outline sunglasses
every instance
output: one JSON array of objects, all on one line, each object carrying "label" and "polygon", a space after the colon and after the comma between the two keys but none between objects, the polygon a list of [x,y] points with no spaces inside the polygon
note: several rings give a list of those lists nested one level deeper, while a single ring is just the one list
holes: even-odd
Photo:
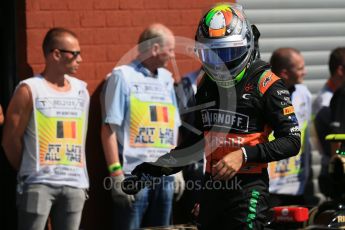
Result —
[{"label": "sunglasses", "polygon": [[[63,53],[68,53],[72,54],[73,58],[77,58],[79,54],[80,56],[81,52],[82,51],[73,51],[61,49],[56,49]],[[54,50],[53,48],[52,52]]]}]

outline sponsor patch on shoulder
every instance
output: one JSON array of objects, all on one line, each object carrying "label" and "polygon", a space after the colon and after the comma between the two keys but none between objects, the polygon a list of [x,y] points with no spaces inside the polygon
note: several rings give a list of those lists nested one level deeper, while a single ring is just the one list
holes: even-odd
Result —
[{"label": "sponsor patch on shoulder", "polygon": [[269,71],[267,71],[263,73],[259,81],[259,83],[258,87],[261,94],[264,94],[269,88],[273,83],[280,79],[280,78],[276,76],[273,72]]},{"label": "sponsor patch on shoulder", "polygon": [[288,115],[294,113],[294,107],[292,106],[287,107],[283,108],[283,113],[284,115]]}]

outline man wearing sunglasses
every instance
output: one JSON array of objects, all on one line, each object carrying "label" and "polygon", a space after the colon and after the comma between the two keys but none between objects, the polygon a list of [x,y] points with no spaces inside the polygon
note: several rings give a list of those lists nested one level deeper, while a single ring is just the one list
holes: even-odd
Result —
[{"label": "man wearing sunglasses", "polygon": [[45,59],[45,67],[42,73],[20,82],[8,107],[2,143],[10,163],[18,172],[17,198],[18,214],[18,229],[44,229],[49,215],[51,216],[51,222],[53,229],[79,229],[82,211],[87,196],[86,190],[89,186],[89,182],[85,159],[85,139],[86,135],[89,105],[89,95],[86,87],[86,83],[72,76],[76,73],[81,62],[80,47],[76,34],[69,30],[62,28],[53,28],[46,33],[43,43],[43,51]]}]

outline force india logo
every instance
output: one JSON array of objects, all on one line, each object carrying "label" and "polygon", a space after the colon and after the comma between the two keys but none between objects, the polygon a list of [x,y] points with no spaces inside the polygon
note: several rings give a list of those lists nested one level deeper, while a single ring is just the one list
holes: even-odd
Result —
[{"label": "force india logo", "polygon": [[210,127],[215,126],[228,128],[245,132],[248,132],[249,122],[249,117],[246,115],[229,111],[213,109],[208,109],[210,110],[203,110],[201,111],[202,115],[202,121],[204,126],[206,127]]},{"label": "force india logo", "polygon": [[262,83],[263,87],[266,87],[268,84],[272,79],[272,74],[269,75],[269,76],[265,78],[263,84]]}]

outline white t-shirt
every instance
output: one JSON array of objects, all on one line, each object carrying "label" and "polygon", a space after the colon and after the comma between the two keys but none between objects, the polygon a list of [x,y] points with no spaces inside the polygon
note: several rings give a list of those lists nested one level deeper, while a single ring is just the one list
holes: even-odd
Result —
[{"label": "white t-shirt", "polygon": [[89,180],[86,166],[85,151],[85,140],[87,131],[89,104],[89,94],[86,88],[86,83],[73,77],[65,76],[72,88],[66,92],[60,92],[49,87],[45,79],[40,74],[19,83],[28,85],[31,91],[33,104],[33,111],[28,126],[25,131],[24,135],[23,156],[22,162],[19,173],[20,178],[25,178],[25,183],[43,183],[55,185],[66,185],[79,188],[89,188]]},{"label": "white t-shirt", "polygon": [[144,67],[138,61],[134,61],[130,64],[115,68],[108,77],[103,91],[104,107],[103,122],[115,125],[115,131],[117,136],[119,151],[123,159],[123,171],[128,174],[139,164],[143,162],[153,162],[176,146],[178,134],[178,128],[181,123],[173,85],[173,79],[170,72],[163,68],[158,68],[158,73],[154,76]]}]

